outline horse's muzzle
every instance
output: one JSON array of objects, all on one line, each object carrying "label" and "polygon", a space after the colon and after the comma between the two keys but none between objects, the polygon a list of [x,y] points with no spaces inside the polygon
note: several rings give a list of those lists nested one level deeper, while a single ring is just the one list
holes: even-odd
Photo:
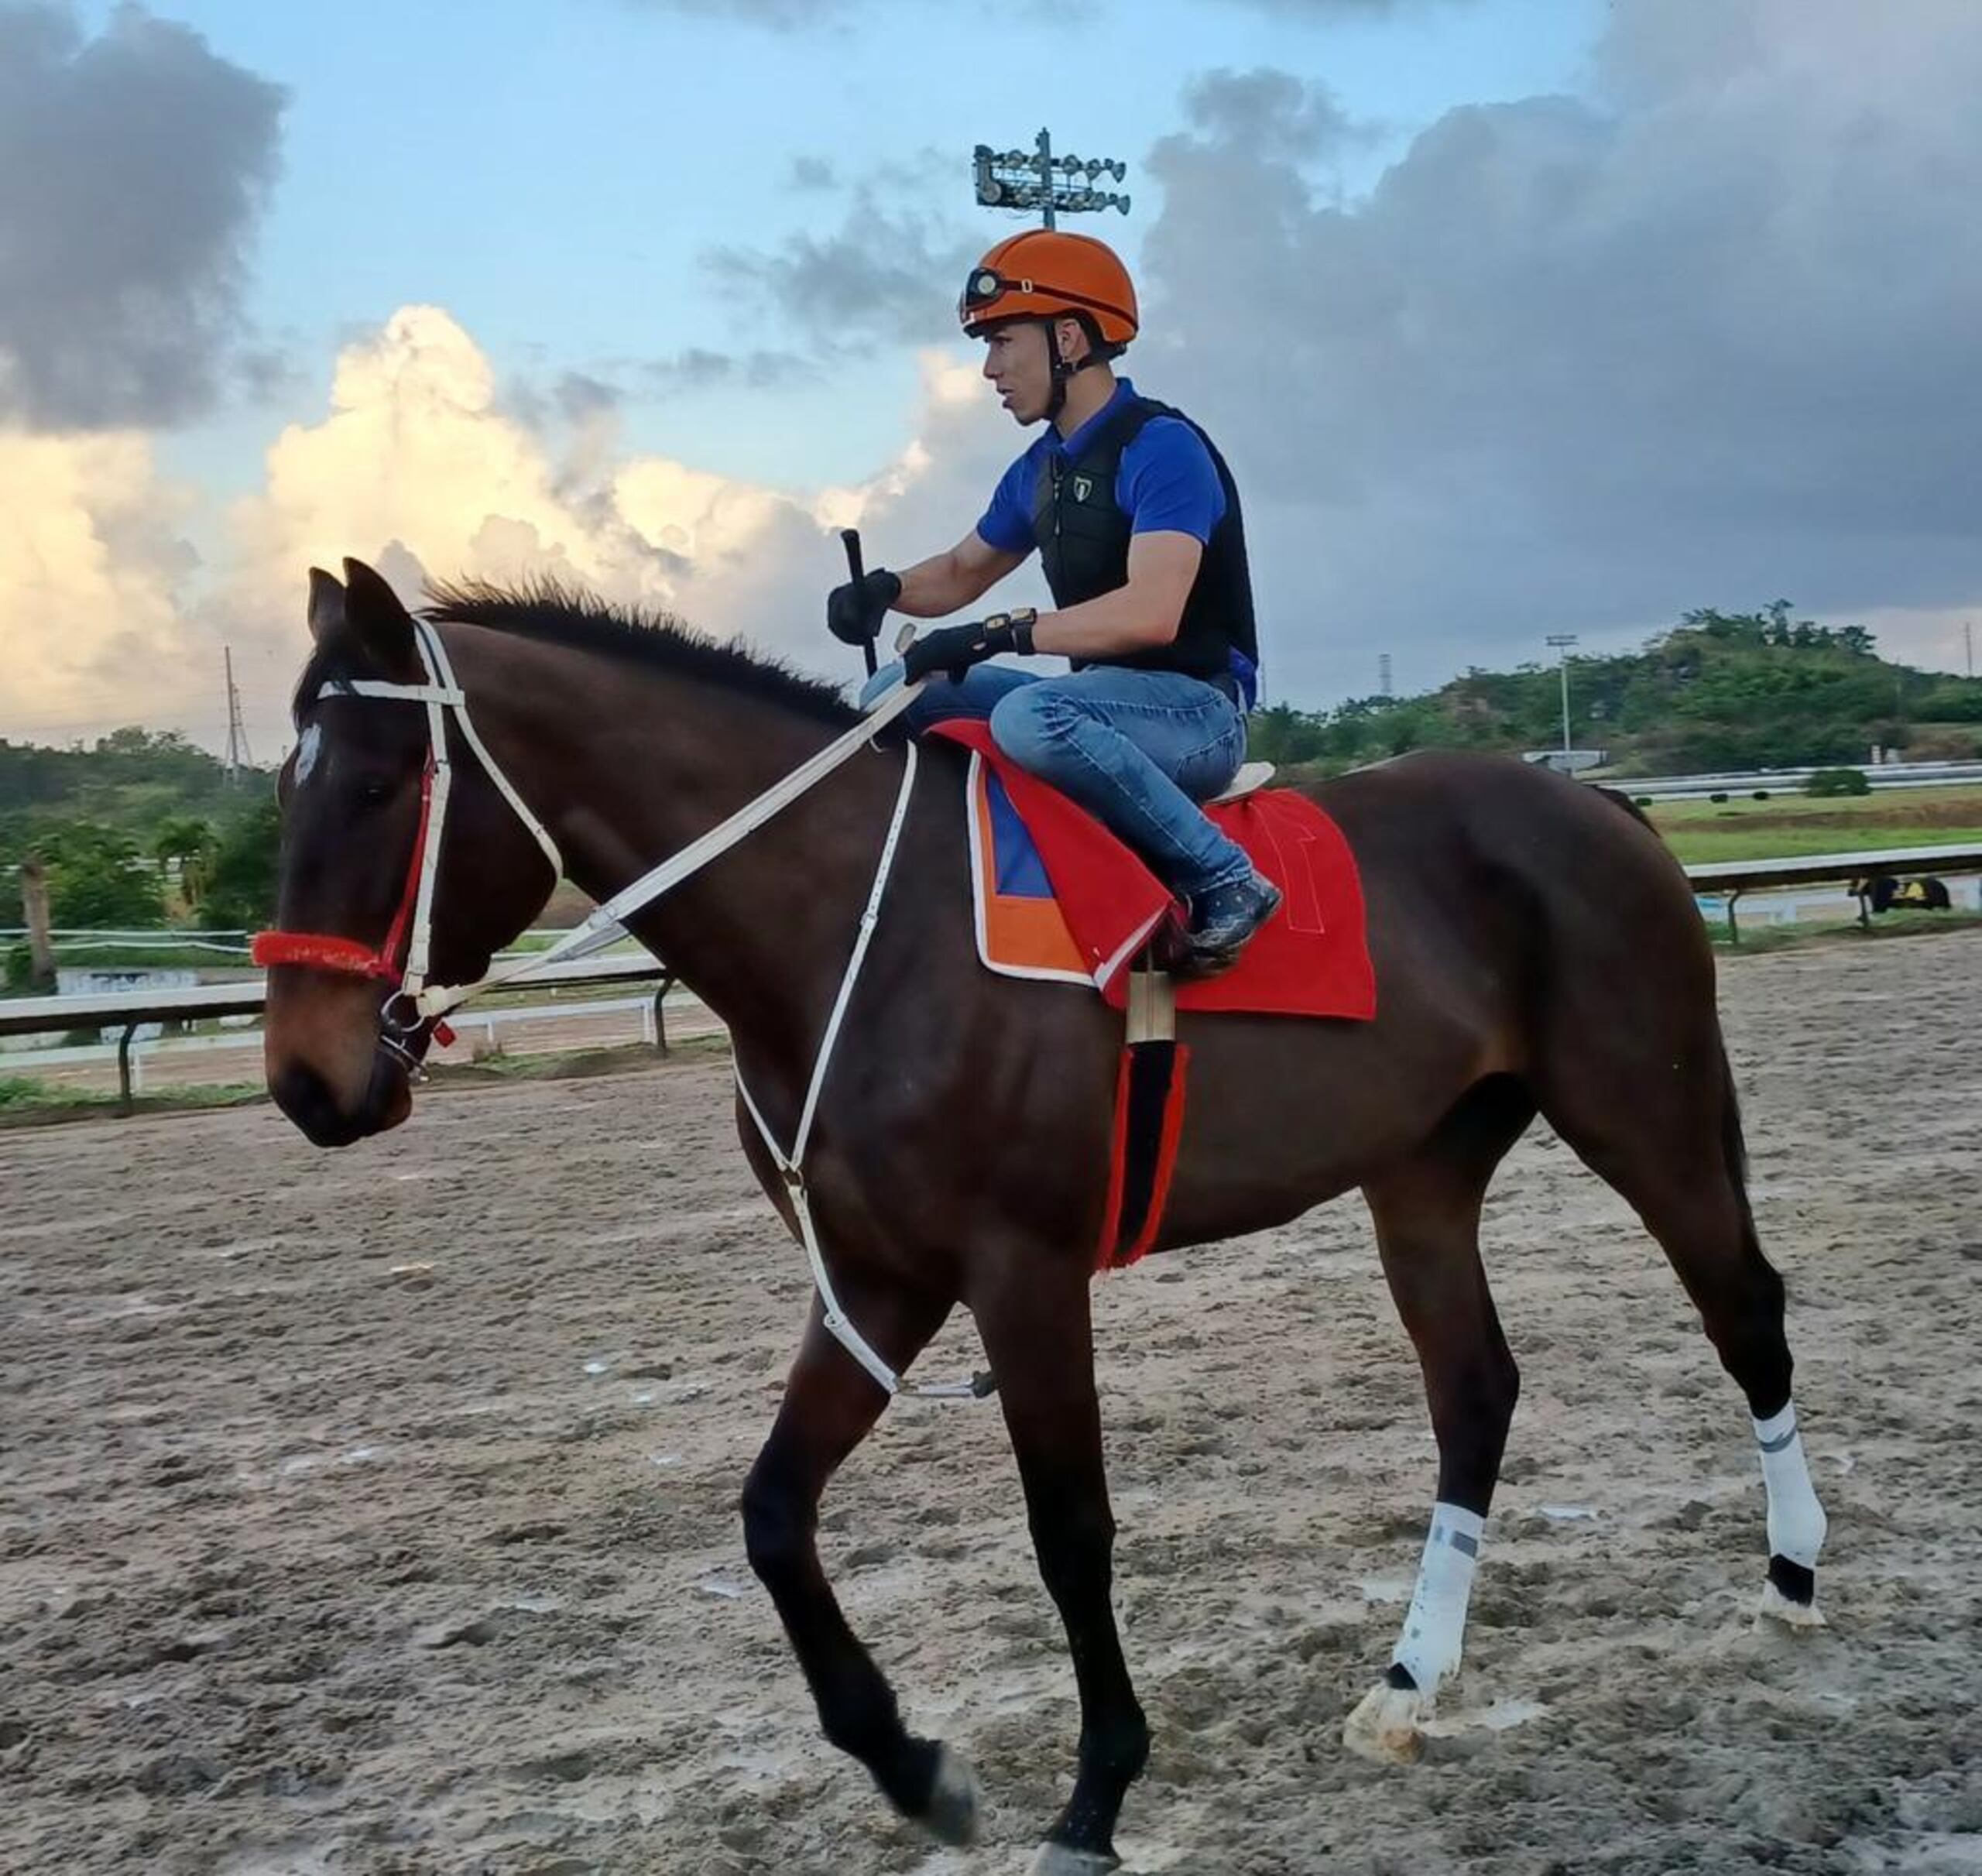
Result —
[{"label": "horse's muzzle", "polygon": [[410,1115],[411,1098],[408,1075],[399,1062],[382,1050],[375,1055],[369,1081],[355,1108],[343,1106],[327,1079],[306,1061],[292,1059],[270,1078],[270,1093],[281,1110],[315,1146],[339,1148],[399,1125]]}]

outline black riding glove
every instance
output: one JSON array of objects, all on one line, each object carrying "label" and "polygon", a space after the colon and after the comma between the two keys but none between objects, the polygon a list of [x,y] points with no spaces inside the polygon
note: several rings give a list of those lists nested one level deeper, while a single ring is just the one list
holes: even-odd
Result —
[{"label": "black riding glove", "polygon": [[829,632],[842,641],[856,646],[869,643],[879,635],[887,609],[900,595],[902,582],[897,574],[883,568],[867,572],[860,581],[844,583],[830,592],[825,616]]},{"label": "black riding glove", "polygon": [[960,681],[969,667],[1006,652],[1030,656],[1034,650],[1032,633],[1037,615],[1033,609],[1025,609],[1012,613],[993,615],[980,622],[941,628],[918,636],[903,657],[904,682],[913,683],[937,671],[945,672],[953,681]]}]

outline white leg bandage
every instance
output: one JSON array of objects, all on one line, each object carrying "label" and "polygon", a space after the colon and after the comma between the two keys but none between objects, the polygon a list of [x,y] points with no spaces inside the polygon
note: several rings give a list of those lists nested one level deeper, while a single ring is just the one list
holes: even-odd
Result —
[{"label": "white leg bandage", "polygon": [[1418,1688],[1428,1696],[1459,1666],[1467,1610],[1483,1528],[1483,1518],[1478,1514],[1441,1501],[1435,1505],[1412,1600],[1393,1659],[1410,1673]]},{"label": "white leg bandage", "polygon": [[1792,1402],[1768,1420],[1754,1422],[1768,1497],[1767,1529],[1771,1552],[1806,1569],[1814,1569],[1828,1524],[1812,1483]]}]

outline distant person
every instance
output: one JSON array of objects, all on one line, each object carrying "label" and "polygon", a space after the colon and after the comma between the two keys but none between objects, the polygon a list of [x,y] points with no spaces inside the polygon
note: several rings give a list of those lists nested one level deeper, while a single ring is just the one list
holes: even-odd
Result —
[{"label": "distant person", "polygon": [[1853,882],[1851,893],[1868,903],[1871,913],[1880,915],[1894,909],[1952,910],[1952,897],[1944,881],[1936,876],[1923,876],[1902,881],[1894,876],[1882,874]]},{"label": "distant person", "polygon": [[[1221,455],[1188,417],[1138,393],[1110,368],[1140,329],[1137,296],[1125,266],[1104,243],[1085,235],[1032,228],[997,243],[969,274],[958,306],[964,332],[986,343],[984,373],[1017,424],[1049,427],[1005,472],[976,528],[954,547],[896,573],[878,569],[832,593],[828,628],[849,643],[871,642],[890,607],[917,618],[940,617],[969,605],[1037,550],[1056,610],[1026,609],[928,632],[869,684],[869,698],[898,681],[930,680],[907,715],[912,731],[959,715],[986,721],[1001,752],[1078,802],[1133,847],[1187,905],[1185,972],[1202,976],[1228,968],[1280,904],[1281,893],[1200,808],[1232,781],[1246,753],[1245,711],[1255,698],[1257,640],[1238,492]],[[1072,673],[1045,676],[982,662],[1000,653],[1066,656]]]}]

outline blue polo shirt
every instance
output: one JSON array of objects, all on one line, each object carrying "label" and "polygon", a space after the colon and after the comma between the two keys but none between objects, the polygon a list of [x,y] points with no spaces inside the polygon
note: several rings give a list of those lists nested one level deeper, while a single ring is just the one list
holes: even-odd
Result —
[{"label": "blue polo shirt", "polygon": [[[1169,530],[1187,533],[1205,545],[1226,509],[1223,490],[1211,456],[1201,437],[1188,424],[1173,417],[1151,418],[1120,455],[1115,490],[1116,505],[1130,518],[1131,533]],[[1051,424],[1003,475],[976,530],[988,545],[1007,553],[1027,554],[1034,547],[1034,520],[1037,482],[1050,454],[1067,459],[1077,458],[1104,423],[1137,393],[1130,380],[1122,378],[1107,403],[1064,440]]]}]

